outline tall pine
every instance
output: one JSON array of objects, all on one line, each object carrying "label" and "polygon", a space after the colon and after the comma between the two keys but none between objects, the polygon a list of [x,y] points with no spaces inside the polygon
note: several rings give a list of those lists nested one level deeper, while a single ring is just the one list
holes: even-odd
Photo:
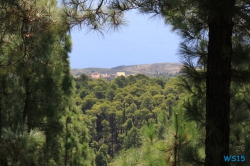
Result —
[{"label": "tall pine", "polygon": [[[223,157],[225,155],[229,155],[229,146],[230,126],[229,122],[230,114],[230,89],[231,81],[235,78],[242,80],[242,76],[248,75],[247,70],[241,71],[234,70],[231,65],[233,56],[238,56],[233,52],[232,39],[233,35],[248,35],[249,19],[248,1],[224,0],[201,1],[197,0],[175,1],[132,1],[123,0],[119,1],[112,1],[111,6],[116,9],[124,11],[134,8],[139,8],[140,11],[144,13],[149,13],[158,14],[164,17],[167,23],[173,25],[173,29],[178,31],[185,41],[184,46],[193,48],[189,54],[193,53],[193,57],[199,56],[198,48],[195,47],[200,40],[207,40],[207,45],[205,45],[206,53],[201,55],[205,63],[206,61],[206,73],[194,75],[196,66],[190,65],[186,68],[189,72],[189,77],[193,77],[193,80],[197,82],[204,78],[206,79],[206,117],[205,121],[206,135],[205,146],[206,144],[206,154],[205,165],[229,165],[229,163],[225,163]],[[192,64],[191,58],[187,60]]]},{"label": "tall pine", "polygon": [[[88,165],[88,155],[89,157],[87,130],[79,112],[74,106],[72,101],[73,87],[73,80],[70,73],[68,52],[71,50],[71,41],[68,33],[69,27],[68,20],[65,19],[63,11],[57,7],[56,1],[42,0],[37,1],[23,0],[11,1],[7,0],[0,3],[1,20],[0,61],[0,132],[1,135],[0,165],[73,165]],[[18,156],[17,150],[23,151],[23,157]],[[75,122],[65,121],[69,116]],[[35,130],[38,134],[37,137],[32,137]],[[25,144],[20,144],[16,139]],[[33,150],[37,153],[32,154]]]}]

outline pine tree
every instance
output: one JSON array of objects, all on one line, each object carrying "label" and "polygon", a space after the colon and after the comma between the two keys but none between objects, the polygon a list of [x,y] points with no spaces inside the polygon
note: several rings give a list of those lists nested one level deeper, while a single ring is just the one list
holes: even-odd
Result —
[{"label": "pine tree", "polygon": [[99,149],[96,155],[96,160],[95,158],[96,164],[98,166],[107,166],[107,158],[108,148],[104,143]]},{"label": "pine tree", "polygon": [[19,125],[14,133],[10,128],[8,129],[4,129],[3,131],[1,143],[0,148],[1,146],[1,151],[0,153],[2,157],[7,159],[6,163],[5,164],[1,163],[1,165],[15,165],[19,162],[19,165],[38,165],[40,160],[41,160],[42,148],[45,141],[45,138],[43,133],[39,131],[33,130],[29,132],[25,131],[25,126],[21,126]]},{"label": "pine tree", "polygon": [[[249,114],[248,111],[247,104],[242,97],[242,91],[245,91],[247,88],[249,83],[247,82],[248,78],[246,77],[248,72],[249,60],[249,47],[245,45],[245,44],[239,36],[233,36],[233,51],[237,58],[232,58],[232,70],[234,73],[231,87],[230,92],[230,110],[231,108],[230,117],[230,129],[231,129],[229,146],[230,154],[235,154],[239,153],[248,154],[248,151],[245,151],[242,149],[248,149],[249,145],[245,142],[247,136],[248,128],[242,128],[243,124],[248,123]],[[183,80],[184,85],[189,91],[192,95],[186,103],[185,107],[187,111],[187,119],[195,121],[196,124],[202,128],[198,132],[205,133],[202,129],[205,125],[205,97],[204,93],[205,89],[205,81],[203,80],[202,82],[196,83],[193,81],[194,77],[190,77],[186,80]],[[197,72],[193,72],[187,69],[191,69],[190,62],[188,67],[184,70],[187,75],[193,74],[197,77],[203,75],[203,71],[205,70],[206,63],[201,56],[199,62],[203,62],[198,65],[202,68]],[[192,155],[197,156],[195,152],[199,149],[194,147],[203,147],[199,145],[203,145],[205,139],[201,134],[200,141],[197,142],[197,144],[190,147],[186,154],[189,157],[185,157],[188,161]],[[186,46],[182,52],[186,54],[186,59],[193,55],[193,52],[187,50]],[[236,148],[238,150],[240,149],[244,151],[236,152]],[[200,43],[200,48],[202,48],[202,44],[206,42]],[[200,157],[196,157],[196,161],[200,161],[197,159]],[[202,54],[202,50],[197,50],[201,52]],[[187,54],[191,52],[191,55]],[[191,82],[187,82],[188,79]],[[241,43],[237,42],[241,41]]]},{"label": "pine tree", "polygon": [[[17,147],[20,145],[18,141],[7,140],[14,144],[14,146],[19,148],[22,160],[17,156],[7,155],[14,154],[17,149],[11,149],[7,144],[1,148],[0,153],[5,155],[1,155],[0,162],[4,165],[40,165],[61,165],[70,163],[83,164],[83,158],[88,166],[88,144],[87,131],[84,124],[81,119],[75,118],[78,114],[74,108],[72,100],[73,88],[73,81],[69,67],[68,53],[71,48],[70,36],[68,34],[68,24],[62,16],[63,12],[56,5],[56,1],[39,1],[20,0],[16,1],[1,1],[0,5],[1,9],[1,33],[0,50],[1,54],[0,75],[0,122],[1,146],[6,140],[6,131],[8,131],[7,135],[16,132],[19,126],[23,126],[20,141],[24,141],[23,147]],[[37,140],[32,138],[26,138],[28,134],[33,134],[33,131],[42,131],[39,133],[44,133],[45,141],[37,146]],[[75,122],[70,124],[63,121],[70,115]],[[83,127],[78,127],[80,122]],[[64,135],[70,131],[70,135]],[[29,145],[24,143],[30,141]],[[63,155],[67,154],[68,158]],[[8,149],[9,153],[5,153]],[[64,141],[66,136],[67,141]],[[39,156],[35,158],[34,155]]]},{"label": "pine tree", "polygon": [[[197,67],[192,65],[192,58],[188,59],[189,64],[187,69],[191,75],[188,76],[193,78],[193,80],[197,82],[204,78],[206,79],[206,142],[206,156],[205,165],[229,165],[225,163],[224,164],[223,155],[229,155],[229,143],[230,127],[229,123],[230,111],[230,89],[231,81],[240,76],[248,76],[249,74],[248,70],[240,71],[232,70],[232,58],[235,56],[233,52],[232,39],[233,36],[239,34],[247,36],[249,26],[248,22],[249,20],[248,1],[238,1],[232,0],[228,1],[224,0],[216,1],[197,1],[193,0],[183,1],[143,1],[137,2],[124,0],[112,2],[111,6],[116,9],[122,10],[127,10],[138,7],[141,12],[159,14],[165,18],[166,22],[173,25],[174,29],[179,31],[179,32],[185,40],[184,47],[189,48],[187,53],[192,54],[193,52],[193,57],[201,57],[199,63],[205,62],[206,74],[194,74],[197,72],[192,72]],[[203,40],[208,42],[204,46],[203,52],[199,52],[199,43]]]}]

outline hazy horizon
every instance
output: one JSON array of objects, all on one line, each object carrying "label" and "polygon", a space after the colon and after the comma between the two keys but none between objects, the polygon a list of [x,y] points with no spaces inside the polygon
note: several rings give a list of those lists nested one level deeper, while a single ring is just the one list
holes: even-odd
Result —
[{"label": "hazy horizon", "polygon": [[180,41],[180,37],[174,33],[170,32],[170,26],[166,26],[162,18],[154,19],[150,19],[150,16],[146,15],[138,14],[134,11],[135,12],[129,12],[125,15],[128,25],[121,28],[121,30],[117,32],[104,33],[104,37],[93,33],[87,33],[87,28],[83,27],[82,31],[78,31],[77,28],[73,29],[71,33],[73,43],[72,52],[68,55],[70,55],[70,66],[72,69],[77,68],[111,68],[124,65],[129,66],[127,65],[149,64],[156,63],[175,62],[179,62],[178,56],[176,55]]},{"label": "hazy horizon", "polygon": [[70,68],[72,69],[76,69],[91,68],[103,68],[110,69],[122,66],[126,66],[126,67],[138,65],[146,65],[153,64],[168,63],[176,63],[181,64],[181,62],[158,62],[154,63],[150,63],[144,64],[139,64],[125,65],[120,65],[107,68],[109,67],[93,67],[89,66],[91,67],[76,68]]}]

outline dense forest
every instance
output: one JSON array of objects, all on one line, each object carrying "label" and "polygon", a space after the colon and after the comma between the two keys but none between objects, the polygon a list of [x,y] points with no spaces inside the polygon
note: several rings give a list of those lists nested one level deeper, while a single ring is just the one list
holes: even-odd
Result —
[{"label": "dense forest", "polygon": [[[98,166],[113,165],[161,166],[168,165],[177,166],[202,165],[209,166],[250,165],[250,120],[249,116],[250,102],[250,57],[249,36],[250,32],[249,1],[243,0],[139,0],[113,0],[107,1],[101,0],[97,2],[76,0],[62,0],[59,5],[56,0],[0,0],[0,7],[0,166],[87,166],[94,165]],[[102,79],[93,80],[84,74],[74,79],[70,72],[68,53],[71,51],[72,42],[70,36],[71,27],[78,26],[94,30],[102,34],[106,31],[115,30],[124,24],[123,13],[136,8],[140,13],[160,15],[184,40],[180,45],[179,53],[183,66],[179,76],[171,78],[167,77],[153,78],[140,74],[126,77],[121,76],[109,81]]]},{"label": "dense forest", "polygon": [[[162,78],[151,78],[141,74],[126,77],[120,76],[109,82],[104,79],[99,79],[93,80],[89,77],[85,75],[75,78],[76,93],[74,99],[78,109],[82,110],[84,121],[88,127],[90,148],[93,150],[92,157],[97,166],[112,165],[150,165],[154,166],[175,165],[203,165],[205,157],[204,148],[205,150],[205,132],[204,128],[205,122],[205,108],[204,83],[196,86],[191,86],[187,79],[181,75],[163,80]],[[230,154],[244,154],[246,159],[250,157],[250,142],[249,105],[248,101],[250,97],[250,90],[248,85],[238,88],[232,85],[231,121]]]}]

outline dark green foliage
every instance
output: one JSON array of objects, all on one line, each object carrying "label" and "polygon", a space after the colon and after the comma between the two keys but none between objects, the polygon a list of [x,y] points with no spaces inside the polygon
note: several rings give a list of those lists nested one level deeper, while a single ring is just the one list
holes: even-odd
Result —
[{"label": "dark green foliage", "polygon": [[[231,83],[249,83],[249,60],[249,30],[250,26],[249,21],[249,1],[222,0],[206,1],[189,0],[185,1],[154,1],[143,1],[117,0],[110,4],[111,8],[121,11],[125,11],[133,9],[138,9],[143,13],[159,15],[163,16],[166,22],[172,25],[173,31],[177,31],[179,35],[184,39],[181,45],[180,54],[184,64],[182,73],[195,87],[199,84],[205,84],[205,105],[205,109],[206,147],[206,160],[205,165],[229,165],[229,163],[225,163],[223,159],[223,155],[229,155],[230,150],[229,146],[230,126],[230,103],[231,95],[230,93]],[[201,108],[191,104],[191,106],[197,110]],[[194,115],[194,110],[190,117]]]},{"label": "dark green foliage", "polygon": [[108,89],[105,95],[106,99],[112,102],[115,96],[115,90],[113,89]]},{"label": "dark green foliage", "polygon": [[117,77],[114,81],[114,83],[120,88],[122,88],[127,85],[127,84],[126,80],[124,76],[121,76]]},{"label": "dark green foliage", "polygon": [[[154,166],[175,165],[229,165],[223,161],[223,155],[234,154],[245,154],[248,161],[250,157],[249,122],[249,60],[249,2],[229,0],[209,1],[197,1],[193,0],[181,1],[132,1],[128,0],[100,1],[96,9],[89,10],[84,2],[72,1],[62,1],[66,7],[62,10],[57,8],[56,1],[34,1],[23,0],[11,1],[3,0],[0,4],[1,13],[0,20],[0,131],[0,165],[96,165],[100,166],[108,165],[110,154],[113,158],[115,153],[121,152],[121,158],[112,165],[150,165]],[[112,28],[118,27],[122,22],[122,11],[137,8],[143,13],[151,13],[160,14],[183,37],[184,41],[181,45],[180,52],[184,65],[182,75],[170,80],[161,76],[151,78],[142,74],[127,77],[121,76],[109,82],[103,79],[92,80],[87,75],[82,75],[74,81],[70,73],[69,67],[68,54],[71,50],[71,42],[68,33],[69,27],[78,24],[84,24],[98,30],[106,22],[110,22]],[[102,10],[102,5],[108,4],[108,10]],[[89,143],[94,150],[89,149]],[[76,88],[74,94],[73,84]]]},{"label": "dark green foliage", "polygon": [[96,155],[96,160],[95,158],[96,164],[96,166],[106,166],[108,165],[107,160],[107,156],[108,148],[104,143],[99,149]]},{"label": "dark green foliage", "polygon": [[[166,84],[160,86],[158,83],[162,84],[162,81],[142,75],[135,76],[123,77],[118,77],[110,82],[106,82],[102,80],[89,80],[84,77],[87,82],[77,78],[75,78],[76,86],[82,87],[75,96],[75,102],[83,110],[90,133],[90,144],[96,152],[96,164],[106,164],[107,157],[98,151],[96,150],[103,145],[107,146],[109,155],[113,157],[113,155],[121,150],[127,150],[133,148],[138,148],[142,146],[144,138],[142,132],[146,134],[147,140],[150,144],[154,144],[154,141],[158,139],[157,135],[161,135],[161,139],[165,138],[166,134],[166,125],[170,125],[170,123],[164,122],[157,116],[160,112],[164,113],[167,118],[166,121],[171,118],[167,116],[172,108],[176,106],[179,101],[185,97],[183,88],[174,86],[177,82],[181,82],[179,77],[174,78]],[[105,94],[105,98],[97,99],[101,96],[96,95],[97,90],[103,94]],[[85,96],[82,100],[81,97],[82,92]],[[147,124],[149,125],[146,127],[142,127]],[[170,103],[171,100],[171,105],[165,105]],[[176,98],[180,98],[177,101]]]},{"label": "dark green foliage", "polygon": [[15,164],[20,163],[20,165],[33,165],[31,164],[37,165],[39,164],[39,160],[43,157],[39,156],[42,152],[42,147],[45,141],[45,138],[43,133],[39,131],[31,130],[29,133],[25,131],[24,126],[18,126],[15,132],[13,132],[9,129],[7,129],[3,130],[1,142],[0,147],[1,148],[0,155],[1,155],[3,159],[7,159],[9,165],[17,165]]},{"label": "dark green foliage", "polygon": [[88,148],[88,132],[82,120],[82,114],[79,114],[79,110],[75,108],[72,98],[74,91],[74,81],[70,73],[69,64],[68,53],[71,49],[71,41],[69,36],[67,23],[62,17],[62,10],[57,7],[56,1],[37,1],[19,0],[17,1],[1,1],[0,5],[1,11],[0,22],[1,20],[0,60],[0,137],[1,135],[0,143],[1,163],[5,163],[5,165],[52,165],[84,165],[88,165],[91,152]]},{"label": "dark green foliage", "polygon": [[135,148],[139,147],[141,143],[139,142],[141,142],[140,139],[140,135],[139,130],[135,127],[134,126],[129,130],[128,131],[124,139],[124,148],[127,149],[131,148],[131,147]]}]

